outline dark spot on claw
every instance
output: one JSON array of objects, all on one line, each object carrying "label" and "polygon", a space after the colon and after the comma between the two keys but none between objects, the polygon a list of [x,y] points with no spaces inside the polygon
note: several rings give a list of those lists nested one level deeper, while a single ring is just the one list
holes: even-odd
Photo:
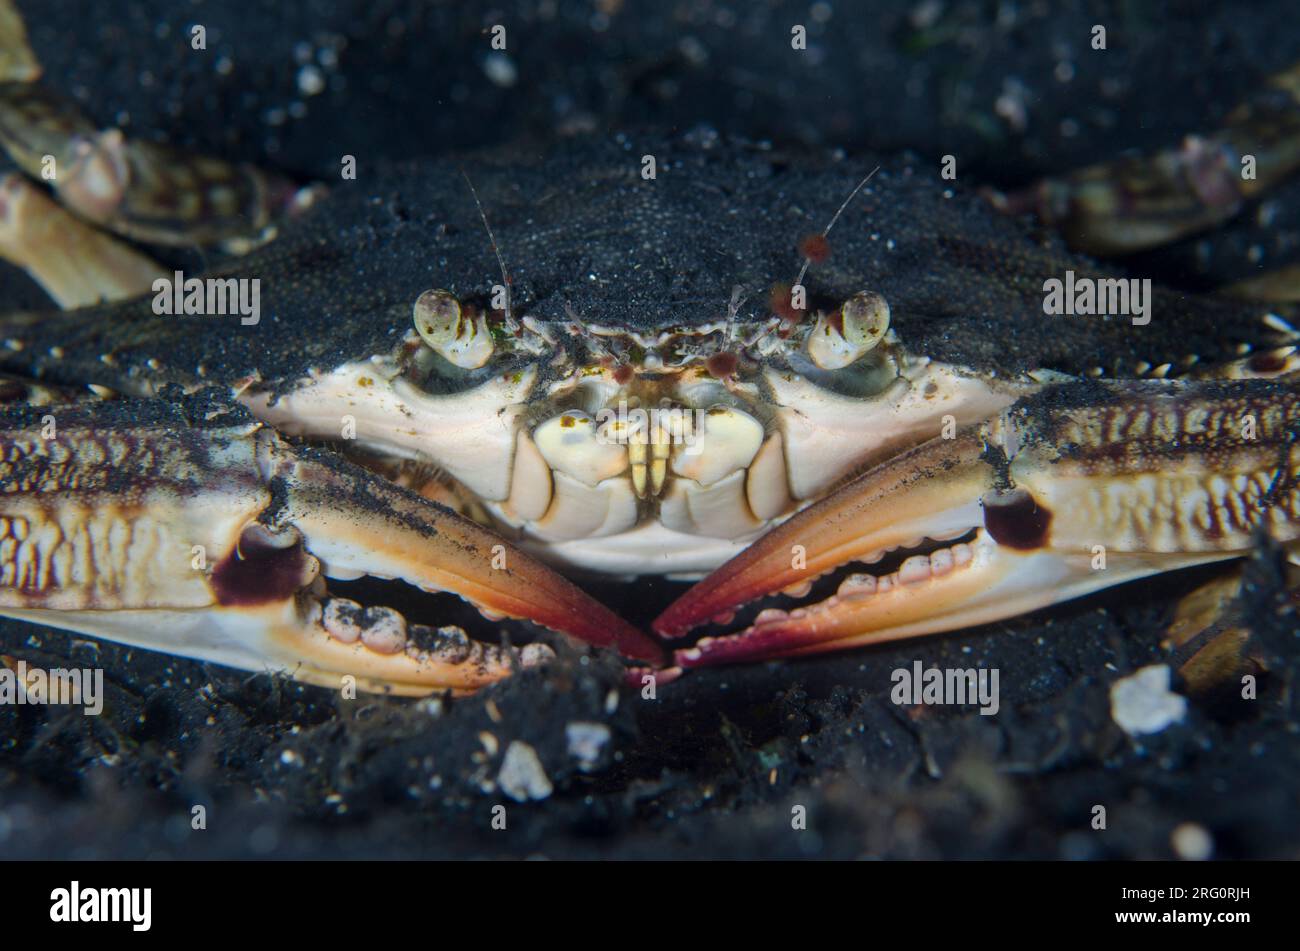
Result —
[{"label": "dark spot on claw", "polygon": [[263,531],[246,529],[237,548],[214,567],[211,582],[220,604],[236,606],[253,606],[281,600],[295,594],[310,578],[309,562],[311,558],[300,544],[277,545],[267,540]]},{"label": "dark spot on claw", "polygon": [[1027,550],[1043,547],[1047,542],[1052,514],[1048,509],[1039,505],[1028,491],[1021,489],[987,492],[981,499],[984,515],[985,528],[997,543],[1014,549]]},{"label": "dark spot on claw", "polygon": [[1257,353],[1250,358],[1249,367],[1252,372],[1261,373],[1278,373],[1286,368],[1287,364],[1286,358],[1275,353]]}]

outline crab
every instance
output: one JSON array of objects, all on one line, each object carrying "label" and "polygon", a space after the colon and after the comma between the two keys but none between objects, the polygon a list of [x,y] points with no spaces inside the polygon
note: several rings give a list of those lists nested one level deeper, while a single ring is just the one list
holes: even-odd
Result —
[{"label": "crab", "polygon": [[[508,628],[524,645],[499,643],[505,617],[620,651],[637,675],[669,679],[687,667],[782,657],[948,631],[1015,616],[1147,575],[1248,555],[1263,531],[1289,547],[1300,539],[1300,357],[1282,307],[1153,288],[1149,318],[1044,314],[1045,282],[1067,278],[1114,290],[1123,277],[906,158],[846,159],[689,136],[578,140],[544,155],[508,150],[402,164],[325,189],[104,132],[39,83],[39,68],[8,20],[0,141],[27,176],[53,182],[54,197],[19,173],[0,182],[0,253],[27,271],[61,307],[0,315],[0,368],[7,407],[0,415],[0,615],[249,670],[283,670],[307,682],[405,694],[473,690],[554,655],[525,625]],[[572,579],[614,578],[635,589],[647,575],[698,582],[656,618],[653,637],[586,594]],[[1095,175],[1002,199],[1003,210],[1095,208]],[[1142,167],[1176,194],[1218,198],[1200,150],[1190,165],[1160,155]],[[142,247],[210,247],[217,263],[202,275],[162,268]],[[404,611],[358,601],[368,577],[426,592]],[[1168,210],[1122,201],[1122,232]],[[459,596],[487,619],[479,623],[440,592]]]}]

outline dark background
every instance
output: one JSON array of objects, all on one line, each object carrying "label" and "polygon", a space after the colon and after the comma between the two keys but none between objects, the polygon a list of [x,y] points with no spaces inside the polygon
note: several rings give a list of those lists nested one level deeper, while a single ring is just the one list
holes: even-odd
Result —
[{"label": "dark background", "polygon": [[[565,655],[557,666],[442,706],[368,698],[348,703],[323,690],[74,638],[66,633],[3,621],[0,649],[31,664],[104,666],[111,687],[108,712],[98,719],[57,708],[0,707],[0,855],[12,857],[371,856],[863,857],[1169,857],[1171,830],[1191,820],[1211,831],[1217,857],[1296,857],[1299,840],[1300,745],[1283,696],[1296,662],[1295,618],[1275,612],[1276,564],[1266,556],[1252,566],[1251,629],[1282,659],[1252,705],[1196,701],[1186,722],[1144,742],[1132,742],[1109,720],[1109,684],[1145,664],[1169,660],[1159,645],[1172,601],[1206,574],[1161,579],[978,630],[818,659],[696,673],[647,700],[619,687],[619,667],[610,658]],[[308,177],[335,176],[342,153],[368,163],[522,140],[541,148],[558,138],[644,126],[725,133],[815,149],[914,151],[925,160],[956,154],[961,185],[1015,185],[1132,149],[1167,147],[1188,132],[1207,131],[1266,74],[1300,58],[1292,3],[618,3],[214,2],[22,0],[33,45],[53,84],[104,125]],[[1000,668],[1003,708],[996,718],[957,708],[899,708],[889,702],[890,672],[920,659],[927,665]],[[494,785],[503,751],[513,739],[534,746],[556,790],[542,803],[513,804]],[[612,737],[593,773],[583,773],[566,750],[565,726],[578,721],[608,724]],[[595,592],[630,615],[650,618],[674,591],[649,581]],[[489,28],[507,26],[508,60],[490,60]],[[790,24],[808,26],[809,50],[790,50]],[[1092,24],[1107,26],[1109,49],[1089,50]],[[191,24],[207,26],[207,51],[189,48]],[[192,805],[208,808],[207,831],[190,830]],[[1089,829],[1093,805],[1107,806],[1108,830]],[[507,804],[508,830],[491,829],[491,807]],[[808,810],[807,831],[790,829],[794,805]],[[324,89],[312,96],[300,89],[317,71]]]},{"label": "dark background", "polygon": [[[699,124],[756,139],[858,150],[912,149],[926,157],[952,153],[980,181],[1006,183],[1114,157],[1119,150],[1165,147],[1190,132],[1208,131],[1266,75],[1300,60],[1292,3],[983,2],[815,3],[771,2],[595,2],[438,3],[413,0],[242,0],[132,0],[94,4],[75,0],[18,0],[49,78],[106,123],[120,121],[135,134],[318,176],[337,175],[337,155],[346,150],[375,159],[429,154],[534,136],[541,139],[643,124],[686,131]],[[489,78],[490,28],[505,25],[512,85]],[[296,83],[305,59],[320,67],[325,91],[304,96]],[[207,52],[190,50],[189,28],[199,22],[207,28]],[[791,24],[807,26],[808,50],[791,50]],[[1089,44],[1094,23],[1107,27],[1107,50],[1093,51]]]}]

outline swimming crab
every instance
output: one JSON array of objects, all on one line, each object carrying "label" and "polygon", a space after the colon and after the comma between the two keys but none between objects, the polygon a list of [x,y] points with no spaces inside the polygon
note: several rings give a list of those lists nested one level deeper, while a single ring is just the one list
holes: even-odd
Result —
[{"label": "swimming crab", "polygon": [[[1288,545],[1300,537],[1300,361],[1283,307],[1135,284],[905,157],[874,162],[798,154],[698,135],[581,140],[541,155],[518,150],[396,165],[322,189],[105,132],[43,86],[14,18],[6,17],[0,141],[23,172],[0,182],[0,248],[62,306],[0,316],[0,614],[246,669],[281,669],[310,682],[410,694],[474,689],[551,655],[546,645],[499,646],[497,621],[513,617],[619,651],[650,671],[785,656],[944,631],[1011,617],[1138,577],[1248,554],[1262,530]],[[1075,233],[1185,233],[1246,196],[1229,174],[1228,139],[1211,138],[1114,174],[1089,173],[993,204],[1073,223]],[[567,581],[567,577],[700,579],[655,621],[656,640]],[[444,623],[448,600],[417,601],[418,617],[345,597],[364,576],[460,596],[491,623]],[[202,274],[162,267],[140,247],[210,247],[217,263]],[[1045,313],[1050,281],[1069,282],[1069,312]],[[1258,133],[1278,117],[1260,106],[1232,127]],[[662,648],[709,623],[712,636]],[[1075,308],[1085,287],[1104,303]]]}]

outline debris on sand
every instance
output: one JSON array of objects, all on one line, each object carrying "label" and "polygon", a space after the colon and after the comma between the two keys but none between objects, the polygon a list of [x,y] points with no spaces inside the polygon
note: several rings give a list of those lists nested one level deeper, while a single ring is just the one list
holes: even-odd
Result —
[{"label": "debris on sand", "polygon": [[507,748],[497,779],[499,788],[515,801],[543,800],[549,797],[553,791],[553,787],[535,750],[529,745],[521,741],[512,741]]},{"label": "debris on sand", "polygon": [[1112,719],[1130,736],[1136,736],[1159,733],[1172,724],[1183,720],[1187,710],[1186,698],[1170,690],[1171,670],[1167,665],[1150,665],[1112,684],[1110,695]]},{"label": "debris on sand", "polygon": [[580,770],[586,773],[594,772],[599,766],[602,752],[609,743],[612,733],[606,724],[578,721],[566,725],[567,753],[576,761]]}]

